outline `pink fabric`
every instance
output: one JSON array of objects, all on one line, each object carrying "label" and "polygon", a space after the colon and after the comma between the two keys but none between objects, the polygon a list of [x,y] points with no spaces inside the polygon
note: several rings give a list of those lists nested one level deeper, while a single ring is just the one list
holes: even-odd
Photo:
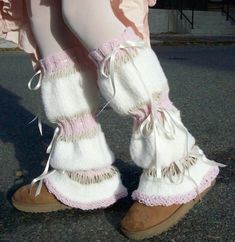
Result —
[{"label": "pink fabric", "polygon": [[134,126],[139,126],[148,116],[151,112],[151,108],[150,105],[144,105],[134,112],[133,117]]},{"label": "pink fabric", "polygon": [[159,100],[157,100],[155,101],[156,105],[160,107],[165,109],[169,109],[172,108],[173,105],[170,99],[169,98],[169,93],[167,90],[166,92],[162,92],[160,97]]},{"label": "pink fabric", "polygon": [[[150,105],[146,105],[142,107],[135,111],[133,116],[134,120],[134,125],[140,125],[148,116],[151,112],[151,108]],[[159,95],[161,95],[158,100],[154,100],[154,104],[155,104],[157,108],[162,109],[160,108],[166,109],[170,109],[175,108],[169,98],[169,92],[167,91],[165,92],[163,92]],[[160,111],[158,112],[159,118],[161,118],[161,113]]]},{"label": "pink fabric", "polygon": [[89,57],[99,63],[102,62],[103,59],[112,52],[114,48],[128,40],[139,40],[139,38],[135,33],[131,27],[129,27],[125,29],[125,30],[121,35],[105,43],[99,48],[89,53]]},{"label": "pink fabric", "polygon": [[[28,19],[25,2],[24,0],[0,0],[0,37],[15,42],[18,46],[26,52],[31,54],[32,59],[35,69],[39,68],[37,64],[39,57],[38,56],[37,46],[31,32]],[[148,20],[147,16],[148,12],[148,5],[152,6],[155,1],[151,0],[110,0],[114,13],[125,26],[131,26],[134,30],[137,35],[146,41],[146,43],[150,44],[149,37]]]},{"label": "pink fabric", "polygon": [[74,66],[74,64],[79,62],[80,59],[81,61],[80,62],[84,62],[86,59],[86,54],[82,50],[77,47],[75,47],[64,51],[62,51],[46,58],[42,59],[39,61],[44,73],[49,74],[62,69],[69,66]]},{"label": "pink fabric", "polygon": [[44,181],[44,182],[50,192],[55,195],[57,199],[66,205],[71,207],[78,208],[84,210],[91,210],[108,207],[113,204],[118,200],[128,195],[126,189],[124,189],[118,193],[109,198],[103,200],[92,202],[86,203],[82,203],[78,201],[73,201],[63,196],[46,178]]},{"label": "pink fabric", "polygon": [[63,52],[57,53],[44,59],[42,59],[39,61],[44,73],[48,74],[69,66],[73,66],[77,61],[75,53],[76,48],[72,48],[74,49],[70,49]]},{"label": "pink fabric", "polygon": [[110,0],[113,7],[113,9],[114,13],[125,26],[131,26],[137,35],[141,38],[150,46],[149,32],[148,17],[149,6],[153,6],[157,2],[154,0]]},{"label": "pink fabric", "polygon": [[[148,206],[156,206],[161,205],[166,206],[170,206],[174,204],[183,204],[195,199],[198,195],[195,189],[183,195],[169,196],[149,196],[136,190],[132,193],[132,197],[134,201],[135,200]],[[219,171],[218,167],[212,167],[208,172],[203,178],[201,182],[198,186],[198,190],[200,194],[201,193],[210,186],[212,182],[217,176],[219,172]]]},{"label": "pink fabric", "polygon": [[37,67],[36,63],[38,59],[37,47],[31,31],[28,19],[27,14],[26,6],[24,0],[0,0],[0,38],[4,38],[17,44],[19,48],[23,49],[27,53],[31,54],[32,61],[35,67]]},{"label": "pink fabric", "polygon": [[66,120],[58,120],[58,125],[60,128],[59,138],[60,137],[65,138],[65,139],[69,138],[73,138],[79,136],[85,135],[87,134],[98,127],[98,125],[94,115],[92,114],[86,114],[78,117],[74,117],[70,119]]}]

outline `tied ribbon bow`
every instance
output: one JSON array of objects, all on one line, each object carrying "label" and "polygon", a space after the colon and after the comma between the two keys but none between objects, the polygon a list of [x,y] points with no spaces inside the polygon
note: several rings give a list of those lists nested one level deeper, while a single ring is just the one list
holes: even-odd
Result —
[{"label": "tied ribbon bow", "polygon": [[[28,89],[32,91],[36,91],[41,87],[42,79],[42,75],[41,70],[38,70],[29,81],[28,84]],[[43,135],[42,128],[42,123],[41,119],[39,115],[35,116],[28,124],[29,124],[33,122],[37,119],[38,119],[38,128],[41,136]],[[39,79],[35,86],[32,86],[32,84],[34,80],[35,77],[38,76],[39,74]]]},{"label": "tied ribbon bow", "polygon": [[[170,111],[169,111],[165,108],[163,106],[153,107],[153,103],[152,101],[151,106],[152,111],[150,113],[146,118],[139,126],[137,131],[142,137],[146,138],[153,134],[154,136],[154,142],[155,150],[154,159],[156,162],[156,177],[157,179],[162,177],[161,167],[157,161],[158,159],[157,155],[159,152],[159,148],[157,135],[161,131],[170,139],[174,139],[175,137],[175,131],[176,133],[175,127],[177,127],[184,132],[186,136],[185,149],[186,157],[188,157],[188,132],[181,122],[172,115]],[[181,174],[185,173],[184,169],[181,165],[177,164],[178,168],[179,169]],[[161,112],[162,122],[160,119],[158,115],[157,116],[157,112]],[[182,177],[180,180],[182,181]]]},{"label": "tied ribbon bow", "polygon": [[48,154],[50,153],[49,157],[46,164],[45,168],[42,174],[39,176],[33,179],[31,183],[30,194],[32,191],[33,185],[38,182],[39,182],[38,186],[36,190],[35,197],[39,195],[42,186],[43,180],[44,179],[53,174],[56,170],[53,170],[49,172],[49,169],[51,157],[53,145],[55,141],[58,136],[59,132],[59,128],[57,127],[54,132],[53,137],[47,149],[46,153]]}]

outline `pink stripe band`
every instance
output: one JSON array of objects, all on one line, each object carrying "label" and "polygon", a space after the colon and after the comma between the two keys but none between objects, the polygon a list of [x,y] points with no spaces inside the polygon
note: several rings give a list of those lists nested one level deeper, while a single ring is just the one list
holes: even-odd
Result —
[{"label": "pink stripe band", "polygon": [[[151,106],[146,104],[146,105],[139,108],[135,111],[133,116],[134,120],[134,124],[136,125],[140,125],[148,116],[151,112]],[[161,93],[158,100],[154,100],[154,106],[157,108],[170,109],[175,108],[169,98],[169,92],[167,91]],[[161,114],[162,113],[158,112],[159,118],[161,118]]]},{"label": "pink stripe band", "polygon": [[46,179],[44,180],[46,187],[47,185],[48,190],[56,196],[56,198],[66,205],[74,208],[78,208],[84,210],[91,210],[95,209],[104,208],[108,207],[113,204],[118,200],[128,195],[127,190],[123,188],[123,190],[109,198],[102,200],[86,203],[79,202],[77,201],[73,201],[67,198],[60,194],[60,192]]},{"label": "pink stripe band", "polygon": [[95,50],[94,50],[89,53],[89,57],[93,60],[99,63],[102,62],[103,59],[112,52],[114,48],[128,40],[140,40],[140,39],[135,33],[131,27],[127,27],[121,35],[105,43],[100,47]]},{"label": "pink stripe band", "polygon": [[39,61],[42,69],[45,74],[49,74],[57,71],[67,67],[72,67],[80,61],[80,65],[82,64],[86,64],[90,61],[88,57],[88,54],[85,49],[83,50],[82,48],[78,47],[73,47],[75,48],[68,49],[54,54],[46,58],[42,59]]},{"label": "pink stripe band", "polygon": [[60,120],[58,121],[58,125],[60,128],[60,132],[59,137],[67,139],[67,138],[71,138],[88,134],[93,131],[93,130],[98,128],[98,124],[93,114],[85,114],[85,115],[77,117],[75,117],[65,120]]},{"label": "pink stripe band", "polygon": [[[174,204],[182,204],[187,203],[194,199],[198,196],[198,195],[195,189],[187,193],[182,195],[170,196],[149,196],[136,190],[132,193],[132,197],[134,201],[135,200],[148,206],[156,206],[161,205],[166,206],[170,206]],[[219,172],[219,171],[218,167],[212,167],[203,178],[201,182],[198,186],[198,192],[201,193],[210,186],[212,182],[217,176]]]}]

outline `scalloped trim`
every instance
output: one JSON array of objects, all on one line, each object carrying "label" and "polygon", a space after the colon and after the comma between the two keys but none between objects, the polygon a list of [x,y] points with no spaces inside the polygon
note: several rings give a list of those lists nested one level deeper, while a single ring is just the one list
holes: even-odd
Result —
[{"label": "scalloped trim", "polygon": [[[158,206],[156,205],[170,206],[174,204],[182,204],[187,203],[192,200],[196,198],[198,194],[195,189],[183,195],[169,196],[149,196],[136,190],[132,193],[132,197],[134,201],[135,200],[148,206]],[[198,186],[198,192],[201,193],[205,190],[210,186],[212,182],[217,176],[219,172],[219,171],[218,167],[213,167],[213,168],[209,170],[203,178],[201,182]]]},{"label": "scalloped trim", "polygon": [[128,189],[124,188],[116,194],[115,193],[112,197],[98,201],[91,202],[87,203],[82,203],[77,201],[73,201],[67,198],[60,194],[60,193],[46,178],[44,181],[46,186],[47,186],[49,192],[53,194],[56,198],[64,204],[71,207],[76,208],[78,208],[84,210],[92,210],[101,208],[105,208],[110,206],[116,202],[118,200],[127,196],[128,194],[127,190]]}]

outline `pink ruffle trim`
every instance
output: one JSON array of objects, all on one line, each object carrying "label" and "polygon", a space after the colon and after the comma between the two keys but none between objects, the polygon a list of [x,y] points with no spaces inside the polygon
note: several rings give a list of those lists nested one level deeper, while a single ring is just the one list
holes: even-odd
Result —
[{"label": "pink ruffle trim", "polygon": [[112,52],[114,48],[118,46],[128,40],[138,40],[140,39],[135,33],[131,27],[127,27],[121,35],[105,43],[100,47],[95,50],[90,52],[89,55],[90,58],[98,63],[101,63],[104,58]]},{"label": "pink ruffle trim", "polygon": [[118,200],[127,196],[128,194],[126,189],[124,187],[123,191],[118,192],[120,193],[115,194],[111,197],[103,200],[86,203],[79,202],[77,201],[73,201],[67,198],[60,194],[60,192],[46,179],[44,179],[45,184],[50,192],[56,196],[56,198],[66,205],[74,208],[78,208],[84,210],[92,210],[101,208],[105,208],[110,206],[116,202]]},{"label": "pink ruffle trim", "polygon": [[[183,204],[195,199],[198,195],[195,189],[187,193],[182,195],[170,196],[149,196],[136,190],[132,193],[132,197],[134,201],[135,200],[148,206],[155,206],[159,205],[168,206],[175,204]],[[213,167],[213,168],[208,171],[208,172],[203,178],[201,182],[198,186],[198,190],[200,194],[201,193],[210,186],[212,182],[217,176],[219,172],[219,171],[218,167]]]}]

